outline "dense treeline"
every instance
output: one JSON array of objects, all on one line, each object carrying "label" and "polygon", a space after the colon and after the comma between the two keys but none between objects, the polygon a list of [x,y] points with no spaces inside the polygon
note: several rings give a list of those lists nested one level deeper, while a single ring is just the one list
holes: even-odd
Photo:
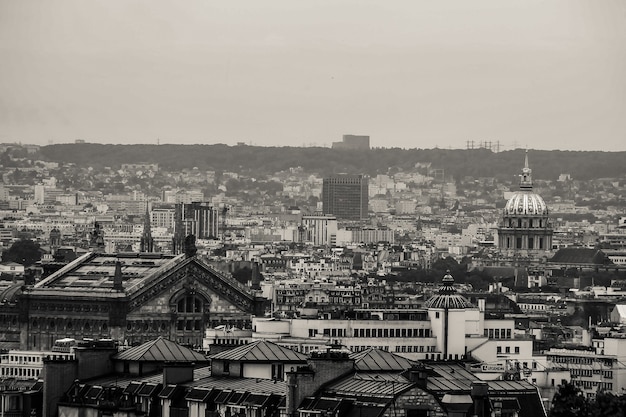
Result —
[{"label": "dense treeline", "polygon": [[[366,151],[337,150],[319,147],[272,147],[212,145],[107,145],[87,144],[60,144],[41,147],[42,159],[64,163],[70,163],[97,168],[105,166],[118,167],[123,163],[158,163],[163,169],[176,170],[195,167],[204,170],[267,173],[277,172],[292,167],[300,166],[308,172],[317,172],[323,175],[343,172],[373,175],[411,169],[418,163],[431,163],[432,168],[444,169],[446,176],[457,178],[467,176],[511,179],[519,173],[524,159],[524,149],[494,153],[485,149],[465,150],[378,148]],[[615,152],[549,151],[529,150],[531,166],[536,179],[555,180],[562,173],[571,174],[574,179],[583,180],[598,178],[614,178],[626,175],[626,152]]]}]

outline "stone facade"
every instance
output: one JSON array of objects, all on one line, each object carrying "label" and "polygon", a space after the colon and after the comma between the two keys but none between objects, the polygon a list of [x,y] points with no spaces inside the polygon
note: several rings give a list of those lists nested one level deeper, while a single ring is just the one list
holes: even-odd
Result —
[{"label": "stone facade", "polygon": [[97,292],[74,291],[71,286],[63,289],[43,286],[32,290],[26,289],[18,299],[19,315],[11,316],[7,315],[4,321],[0,320],[0,330],[8,337],[19,330],[20,349],[50,350],[55,340],[68,337],[77,339],[88,338],[98,339],[111,338],[121,343],[138,344],[161,336],[180,343],[201,346],[205,328],[221,324],[227,324],[241,327],[250,321],[251,315],[263,313],[264,299],[251,293],[233,279],[192,256],[183,260],[172,261],[167,267],[152,274],[130,288],[114,288],[108,292]]}]

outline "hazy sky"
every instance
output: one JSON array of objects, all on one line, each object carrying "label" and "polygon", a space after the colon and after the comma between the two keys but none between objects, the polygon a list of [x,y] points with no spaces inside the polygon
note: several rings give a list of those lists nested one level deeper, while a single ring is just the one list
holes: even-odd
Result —
[{"label": "hazy sky", "polygon": [[79,140],[107,143],[174,143],[250,143],[256,145],[329,145],[346,133],[371,135],[371,146],[412,148],[465,147],[467,140],[501,142],[501,149],[519,148],[626,151],[626,1],[622,0],[354,0],[183,0],[0,0],[0,142],[57,143]]}]

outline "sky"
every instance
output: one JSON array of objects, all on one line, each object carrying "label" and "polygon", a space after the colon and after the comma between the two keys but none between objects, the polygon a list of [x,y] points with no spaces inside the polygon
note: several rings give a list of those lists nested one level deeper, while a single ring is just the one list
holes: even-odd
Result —
[{"label": "sky", "polygon": [[78,139],[100,143],[250,144],[260,146],[329,146],[346,134],[370,135],[371,147],[430,148],[467,148],[469,141],[499,143],[501,151],[513,148],[626,151],[626,2],[622,0],[242,0],[53,0],[0,0],[0,141],[41,144],[73,142]]}]

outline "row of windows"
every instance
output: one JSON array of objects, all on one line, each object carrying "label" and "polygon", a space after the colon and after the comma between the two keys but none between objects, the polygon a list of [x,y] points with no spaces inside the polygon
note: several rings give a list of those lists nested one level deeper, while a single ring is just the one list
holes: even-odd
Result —
[{"label": "row of windows", "polygon": [[329,300],[330,303],[351,303],[360,304],[362,299],[358,298],[336,297],[335,297],[330,297]]},{"label": "row of windows", "polygon": [[[522,364],[523,369],[528,369],[528,362],[524,361]],[[534,360],[532,363],[532,369],[535,370],[537,369],[537,364]],[[517,365],[519,369],[519,362],[517,362]]]},{"label": "row of windows", "polygon": [[[383,329],[353,329],[353,333],[352,337],[375,337],[385,338],[394,337],[398,338],[417,337],[431,337],[431,333],[430,329],[408,329],[404,328],[400,329],[392,329],[387,328]],[[323,335],[329,337],[349,337],[346,329],[338,328],[329,329],[327,328],[323,330]],[[318,329],[309,329],[308,331],[309,337],[315,337],[318,333]]]},{"label": "row of windows", "polygon": [[[18,355],[2,355],[0,358],[0,362],[7,363],[7,362],[20,364],[25,363],[42,363],[42,356]],[[46,356],[50,359],[57,360],[70,360],[74,359],[74,355],[64,354],[52,354]]]},{"label": "row of windows", "polygon": [[226,338],[226,339],[219,338],[215,340],[215,343],[221,345],[240,345],[247,344],[247,341],[246,341],[242,339]]},{"label": "row of windows", "polygon": [[605,391],[612,391],[613,387],[613,383],[607,383],[596,381],[592,381],[576,380],[572,382],[575,384],[575,385],[584,389],[599,389]]},{"label": "row of windows", "polygon": [[548,359],[555,363],[579,364],[588,365],[592,365],[593,363],[593,358],[573,357],[563,357],[559,356],[551,357],[549,355]]},{"label": "row of windows", "polygon": [[10,367],[4,368],[3,366],[0,370],[0,376],[5,377],[23,377],[32,378],[39,377],[41,369],[21,368],[14,368]]},{"label": "row of windows", "polygon": [[200,320],[178,320],[177,323],[177,330],[182,331],[184,330],[189,331],[194,330],[198,331],[203,329],[202,321]]},{"label": "row of windows", "polygon": [[[504,353],[509,354],[511,353],[511,346],[505,346],[504,349]],[[520,352],[520,347],[518,346],[514,346],[514,352],[515,354],[519,354]],[[502,346],[497,346],[497,354],[499,354],[503,353],[503,351]]]},{"label": "row of windows", "polygon": [[4,355],[0,357],[0,361],[3,362],[15,362],[19,363],[32,362],[41,362],[41,357],[37,356],[28,356],[8,355]]},{"label": "row of windows", "polygon": [[543,227],[545,224],[543,220],[544,219],[538,219],[538,223],[534,222],[533,219],[529,219],[528,222],[525,220],[520,219],[522,218],[518,218],[516,222],[515,219],[509,219],[509,227],[515,227],[515,222],[518,228],[535,227]]},{"label": "row of windows", "polygon": [[484,331],[484,335],[490,339],[511,339],[512,337],[512,330],[510,329],[506,329],[502,328],[504,329],[485,329]]},{"label": "row of windows", "polygon": [[89,322],[81,323],[74,325],[72,321],[69,321],[65,323],[58,324],[53,320],[51,320],[46,323],[40,324],[37,320],[33,320],[32,325],[32,329],[37,329],[41,328],[43,330],[49,329],[54,330],[55,328],[59,328],[59,330],[80,331],[90,332],[92,328],[97,331],[99,327],[104,332],[108,331],[108,327],[107,323],[102,323],[101,325],[98,323],[90,324]]},{"label": "row of windows", "polygon": [[417,353],[432,352],[436,352],[436,346],[426,346],[420,345],[422,346],[396,346],[395,348],[395,352],[408,353]]},{"label": "row of windows", "polygon": [[128,321],[126,327],[128,331],[150,331],[148,330],[156,331],[160,329],[162,331],[166,330],[168,324],[164,322],[159,323],[157,322],[132,322]]},{"label": "row of windows", "polygon": [[601,364],[607,367],[613,367],[613,361],[610,359],[599,359],[583,357],[572,357],[552,356],[548,356],[548,360],[555,363],[573,364],[592,365],[595,359]]},{"label": "row of windows", "polygon": [[353,329],[353,337],[382,337],[386,338],[391,337],[401,338],[412,337],[431,337],[431,329],[424,329],[420,328],[416,329],[398,328],[399,329],[387,328],[382,329]]},{"label": "row of windows", "polygon": [[593,370],[589,369],[570,369],[571,376],[576,377],[592,377],[593,375],[597,375],[602,374],[602,377],[608,379],[613,379],[613,371],[604,371],[596,369]]}]

